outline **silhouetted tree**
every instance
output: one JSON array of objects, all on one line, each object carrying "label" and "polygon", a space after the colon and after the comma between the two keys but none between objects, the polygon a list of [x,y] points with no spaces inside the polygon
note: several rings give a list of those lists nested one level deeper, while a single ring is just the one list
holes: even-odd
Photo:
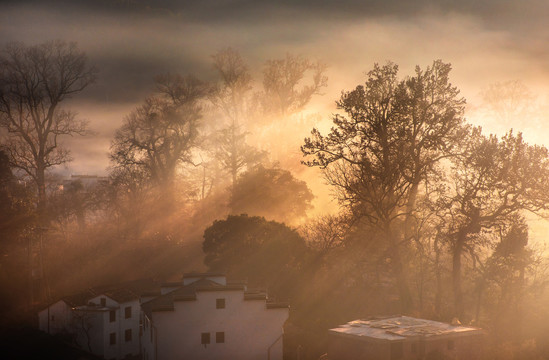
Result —
[{"label": "silhouetted tree", "polygon": [[458,318],[464,317],[464,304],[462,288],[462,258],[466,253],[474,256],[483,240],[483,232],[490,231],[526,211],[540,213],[549,208],[549,185],[546,180],[549,176],[549,155],[546,148],[525,143],[520,133],[516,135],[510,132],[500,139],[493,135],[486,137],[481,134],[479,129],[475,129],[468,140],[464,142],[465,146],[461,154],[453,159],[453,173],[449,186],[452,191],[441,195],[438,201],[438,207],[443,215],[442,220],[446,225],[446,232],[452,255],[452,272],[455,314]]},{"label": "silhouetted tree", "polygon": [[8,44],[3,50],[0,59],[0,126],[7,129],[7,137],[4,149],[14,167],[23,171],[36,184],[38,196],[38,213],[43,216],[46,202],[45,173],[51,167],[71,161],[69,151],[59,142],[64,135],[86,135],[86,122],[77,119],[75,113],[61,108],[60,104],[74,94],[83,90],[95,80],[96,71],[87,65],[86,55],[77,49],[76,44],[56,41],[32,46],[16,43]]},{"label": "silhouetted tree", "polygon": [[238,52],[231,48],[227,48],[213,55],[214,65],[219,78],[216,90],[211,94],[210,99],[216,108],[220,110],[224,119],[223,126],[216,134],[213,145],[215,157],[220,161],[222,168],[230,173],[233,190],[239,174],[245,169],[257,164],[267,155],[246,143],[247,133],[243,125],[249,120],[251,100],[252,79],[248,67]]},{"label": "silhouetted tree", "polygon": [[298,280],[298,272],[306,254],[305,242],[296,231],[283,224],[273,221],[268,221],[262,217],[242,215],[238,216],[230,215],[226,220],[217,220],[204,231],[203,250],[205,254],[204,263],[213,271],[223,271],[234,278],[248,279],[249,286],[267,286],[274,294],[287,296]]},{"label": "silhouetted tree", "polygon": [[263,72],[263,91],[256,95],[264,113],[279,118],[284,118],[300,111],[309,103],[313,95],[321,94],[321,89],[327,86],[327,78],[325,75],[326,65],[319,62],[313,62],[303,57],[287,54],[285,58],[270,60],[266,62]]},{"label": "silhouetted tree", "polygon": [[459,97],[459,91],[449,83],[450,65],[438,60],[424,70],[417,67],[414,76],[399,81],[397,77],[398,67],[390,62],[384,66],[374,65],[364,86],[357,86],[355,90],[344,93],[336,105],[348,115],[337,115],[333,118],[334,126],[326,137],[314,128],[311,138],[306,139],[302,150],[305,155],[313,158],[305,164],[322,168],[329,184],[335,187],[339,201],[348,208],[356,219],[365,219],[378,228],[384,236],[390,255],[395,278],[404,310],[410,310],[412,301],[403,254],[411,240],[415,221],[418,192],[422,183],[427,184],[437,176],[437,166],[442,159],[452,154],[463,133],[463,115],[465,100]]},{"label": "silhouetted tree", "polygon": [[136,167],[145,172],[154,184],[171,188],[179,165],[186,163],[193,163],[192,150],[197,147],[202,109],[200,103],[207,93],[208,89],[202,82],[191,76],[184,77],[177,75],[167,75],[158,77],[157,84],[159,95],[147,98],[144,103],[127,117],[122,127],[118,129],[111,146],[111,159],[115,167]]}]

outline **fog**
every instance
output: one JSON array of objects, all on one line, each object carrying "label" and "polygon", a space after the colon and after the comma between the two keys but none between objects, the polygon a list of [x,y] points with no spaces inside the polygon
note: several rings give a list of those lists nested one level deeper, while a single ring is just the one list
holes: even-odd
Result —
[{"label": "fog", "polygon": [[[474,126],[481,126],[485,135],[523,134],[526,144],[549,146],[549,50],[547,21],[549,5],[546,1],[358,1],[324,1],[210,0],[206,1],[92,0],[79,2],[7,1],[0,3],[0,46],[15,42],[33,45],[57,39],[75,43],[98,73],[96,81],[61,104],[89,123],[89,135],[65,137],[62,142],[71,152],[72,161],[51,169],[52,176],[89,175],[110,176],[113,187],[96,192],[53,192],[51,229],[45,253],[53,293],[59,296],[78,290],[80,284],[92,285],[147,274],[158,279],[171,280],[181,271],[213,269],[201,248],[205,229],[230,220],[229,214],[254,211],[266,221],[284,221],[300,240],[272,256],[261,251],[249,257],[276,270],[278,257],[289,249],[300,256],[280,278],[262,273],[248,275],[251,281],[270,281],[275,294],[293,299],[302,309],[293,314],[291,324],[314,334],[351,316],[406,309],[394,299],[401,295],[392,284],[392,259],[380,229],[353,218],[354,210],[338,188],[327,184],[330,173],[317,166],[307,167],[301,148],[315,127],[324,135],[330,133],[335,115],[345,113],[335,105],[344,93],[364,84],[375,64],[397,63],[399,80],[413,75],[417,65],[424,70],[438,60],[451,64],[450,81],[466,100],[464,120]],[[300,109],[286,117],[257,112],[247,120],[237,119],[247,144],[268,156],[237,169],[239,182],[249,184],[249,191],[230,182],[231,174],[213,161],[221,144],[215,133],[230,128],[230,121],[211,99],[213,94],[203,95],[200,144],[190,153],[187,165],[177,170],[178,181],[153,183],[154,175],[144,180],[111,159],[121,130],[150,95],[160,96],[155,81],[160,74],[191,75],[208,84],[219,82],[212,55],[229,48],[236,50],[246,64],[252,79],[250,95],[264,91],[264,72],[270,60],[297,57],[326,65],[327,84]],[[481,238],[463,258],[467,321],[498,333],[497,315],[505,311],[502,280],[479,290],[478,279],[486,275],[501,244],[525,216],[531,265],[522,306],[549,312],[535,297],[548,295],[534,290],[546,275],[545,247],[549,226],[544,218],[526,211],[478,231]],[[425,215],[425,251],[412,241],[405,250],[411,253],[408,263],[420,304],[412,314],[447,321],[452,320],[452,242],[439,247],[436,233],[446,226]],[[16,223],[15,240],[4,253],[7,260],[2,279],[14,283],[17,266],[25,266],[25,231],[11,218],[7,230]],[[543,325],[536,322],[527,339],[498,334],[495,341],[509,341],[518,355],[530,341],[540,341]],[[229,274],[246,277],[253,260],[243,259]],[[10,301],[24,295],[26,288],[17,284]],[[332,288],[353,294],[339,302]],[[311,354],[318,355],[320,345],[308,338]],[[311,83],[311,69],[307,71],[300,86]],[[390,225],[407,234],[407,224]],[[520,90],[515,94],[501,94],[512,86]],[[372,303],[364,305],[358,299],[373,296]],[[537,318],[533,311],[524,315],[525,320]],[[56,249],[62,249],[67,258],[57,257]],[[447,191],[459,183],[448,181]],[[498,98],[507,99],[507,104],[496,103]],[[541,344],[535,353],[543,358]],[[435,289],[435,278],[444,285]]]}]

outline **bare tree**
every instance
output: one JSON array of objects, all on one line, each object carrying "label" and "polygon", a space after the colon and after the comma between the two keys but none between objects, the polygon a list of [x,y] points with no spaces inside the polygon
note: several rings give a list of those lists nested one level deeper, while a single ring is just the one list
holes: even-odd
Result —
[{"label": "bare tree", "polygon": [[379,229],[385,239],[402,305],[404,310],[410,310],[413,305],[406,266],[408,261],[405,254],[413,239],[412,234],[418,225],[416,219],[420,186],[434,181],[437,176],[437,166],[443,158],[451,155],[463,132],[463,109],[465,101],[459,95],[459,91],[449,81],[450,65],[438,60],[424,70],[417,66],[414,76],[399,81],[397,77],[399,67],[392,62],[380,67],[377,63],[369,73],[365,85],[360,85],[350,92],[344,92],[337,104],[347,115],[334,115],[334,126],[329,134],[323,137],[318,130],[313,129],[311,138],[306,139],[301,151],[310,158],[304,164],[322,168],[329,184],[335,186],[337,198],[357,220],[364,219]]},{"label": "bare tree", "polygon": [[96,69],[88,66],[85,53],[78,50],[76,44],[58,41],[31,46],[18,43],[8,44],[3,50],[0,59],[0,126],[7,130],[4,148],[9,157],[12,166],[23,171],[36,184],[38,195],[38,213],[43,216],[46,202],[45,175],[48,168],[71,161],[70,152],[59,142],[62,136],[84,135],[87,131],[86,121],[78,120],[74,112],[62,109],[59,104],[74,94],[83,90],[96,79]]},{"label": "bare tree", "polygon": [[[263,73],[264,77],[263,82],[263,91],[259,96],[261,104],[265,112],[277,116],[284,118],[300,111],[307,105],[313,96],[321,93],[321,89],[327,86],[327,78],[325,75],[326,65],[320,62],[314,62],[299,56],[294,56],[288,53],[285,58],[272,60],[267,61]],[[307,82],[308,75],[310,75],[310,81]]]},{"label": "bare tree", "polygon": [[196,147],[202,115],[202,108],[199,101],[206,95],[207,88],[203,83],[191,76],[184,77],[177,75],[166,75],[158,78],[157,84],[160,95],[147,98],[144,103],[127,117],[122,127],[117,130],[111,148],[111,158],[116,168],[138,168],[145,172],[155,184],[171,187],[178,167],[183,163],[192,163],[192,150]]},{"label": "bare tree", "polygon": [[214,106],[220,110],[225,121],[222,121],[224,127],[218,131],[215,137],[215,156],[220,162],[223,169],[229,172],[231,176],[233,194],[238,175],[244,170],[259,163],[265,158],[266,154],[247,144],[246,139],[247,133],[242,126],[248,118],[251,99],[252,79],[247,65],[238,52],[231,48],[227,48],[218,52],[212,56],[219,80],[215,91],[211,93],[210,100]]}]

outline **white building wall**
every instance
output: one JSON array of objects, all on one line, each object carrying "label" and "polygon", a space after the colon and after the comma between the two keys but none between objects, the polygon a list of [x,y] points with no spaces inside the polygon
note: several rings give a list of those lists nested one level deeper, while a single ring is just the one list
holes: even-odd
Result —
[{"label": "white building wall", "polygon": [[[107,296],[101,295],[89,300],[95,304],[100,304],[101,298],[105,298],[106,306],[109,310],[104,311],[102,318],[102,326],[104,330],[102,334],[96,334],[101,340],[104,351],[103,356],[107,359],[122,359],[128,355],[138,355],[140,350],[139,343],[139,314],[140,310],[139,303],[137,299],[127,302],[119,303]],[[125,311],[126,307],[131,307],[131,316],[127,320],[125,317]],[[126,341],[126,330],[131,330],[131,340]],[[112,333],[116,334],[116,344],[110,343]],[[110,317],[110,311],[115,311],[115,320],[111,322]]]},{"label": "white building wall", "polygon": [[105,313],[107,317],[109,312],[101,311],[97,311],[79,310],[74,310],[71,323],[72,333],[76,334],[76,341],[79,347],[84,350],[103,357],[105,354],[105,348],[103,340],[104,336],[104,323]]},{"label": "white building wall", "polygon": [[[156,339],[157,343],[158,360],[165,360],[179,358],[186,358],[198,360],[231,358],[244,360],[267,359],[269,347],[275,343],[271,359],[282,359],[281,342],[279,338],[283,332],[282,327],[288,316],[288,309],[266,309],[265,300],[244,300],[243,290],[238,291],[213,291],[197,292],[197,301],[177,301],[174,305],[175,311],[159,312],[153,312],[153,321],[157,331]],[[210,345],[201,345],[201,333],[210,333]],[[225,299],[225,309],[216,309],[216,301],[219,297]],[[224,343],[216,344],[216,332],[224,332]]]},{"label": "white building wall", "polygon": [[153,331],[152,324],[149,318],[143,313],[143,332],[140,340],[141,344],[142,360],[155,360],[155,343],[153,339],[154,334]]},{"label": "white building wall", "polygon": [[69,326],[71,323],[71,307],[62,300],[60,300],[47,308],[39,312],[39,329],[42,331],[53,335],[67,331]]},{"label": "white building wall", "polygon": [[[140,351],[139,343],[140,311],[139,300],[133,300],[133,301],[122,303],[120,305],[120,318],[121,330],[120,334],[121,354],[122,358],[128,355],[138,355]],[[127,341],[125,337],[126,330],[131,330],[131,340]],[[127,307],[131,307],[131,316],[127,319],[125,310]]]}]

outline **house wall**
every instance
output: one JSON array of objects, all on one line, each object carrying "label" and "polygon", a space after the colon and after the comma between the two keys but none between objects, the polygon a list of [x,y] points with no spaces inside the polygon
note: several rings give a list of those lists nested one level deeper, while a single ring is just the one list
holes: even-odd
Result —
[{"label": "house wall", "polygon": [[[199,360],[228,358],[241,359],[267,359],[267,352],[269,347],[274,344],[271,355],[271,359],[282,359],[282,343],[279,339],[283,332],[282,326],[288,317],[288,308],[266,309],[265,300],[244,300],[244,294],[242,290],[234,291],[213,291],[197,292],[195,301],[176,301],[174,305],[175,311],[153,312],[153,322],[157,332],[156,336],[158,360],[184,358]],[[210,344],[206,345],[201,344],[201,333],[210,333]],[[225,298],[225,309],[216,309],[216,299]],[[224,343],[216,343],[216,332],[224,332]]]},{"label": "house wall", "polygon": [[108,316],[108,312],[102,311],[95,311],[81,310],[75,309],[73,313],[70,329],[71,333],[75,334],[77,345],[84,350],[100,356],[105,356],[104,335],[105,330],[104,327],[104,318]]},{"label": "house wall", "polygon": [[[140,309],[138,299],[127,302],[119,303],[107,296],[101,295],[90,299],[89,303],[100,304],[101,298],[105,298],[106,305],[107,309],[101,312],[92,312],[96,316],[101,323],[102,332],[94,332],[93,336],[101,343],[101,347],[104,351],[100,354],[107,359],[122,359],[129,355],[138,355],[140,351],[139,340],[139,323]],[[125,319],[125,307],[131,307],[131,318]],[[110,334],[115,333],[116,343],[110,345]],[[131,330],[131,340],[127,341],[125,335],[126,330]],[[115,321],[110,322],[110,311],[115,311]]]},{"label": "house wall", "polygon": [[39,312],[39,329],[44,332],[51,334],[56,334],[66,332],[71,322],[71,307],[62,300],[60,300],[47,308]]},{"label": "house wall", "polygon": [[[474,334],[457,334],[452,336],[436,337],[423,339],[415,339],[409,338],[400,342],[402,345],[402,357],[397,358],[403,360],[414,360],[420,358],[431,358],[435,359],[442,358],[450,360],[455,359],[482,360],[482,336],[477,333]],[[330,360],[356,360],[364,359],[391,360],[391,344],[396,343],[393,341],[375,340],[375,339],[370,340],[362,338],[356,338],[331,333],[329,337],[328,348],[328,355]]]},{"label": "house wall", "polygon": [[153,339],[154,334],[152,324],[149,318],[142,312],[143,320],[141,342],[141,351],[143,360],[155,360],[155,343]]},{"label": "house wall", "polygon": [[[138,355],[140,352],[139,336],[140,326],[140,305],[138,300],[133,300],[133,301],[122,303],[120,305],[120,331],[121,355],[123,359],[127,355]],[[126,319],[125,314],[125,307],[131,307],[131,317]],[[131,330],[131,340],[127,341],[125,339],[125,330]]]},{"label": "house wall", "polygon": [[330,333],[328,340],[328,350],[327,352],[330,360],[349,360],[353,359],[360,360],[374,359],[379,360],[390,360],[390,346],[385,342],[380,342],[373,340],[369,341],[365,339],[355,339],[351,337]]}]

